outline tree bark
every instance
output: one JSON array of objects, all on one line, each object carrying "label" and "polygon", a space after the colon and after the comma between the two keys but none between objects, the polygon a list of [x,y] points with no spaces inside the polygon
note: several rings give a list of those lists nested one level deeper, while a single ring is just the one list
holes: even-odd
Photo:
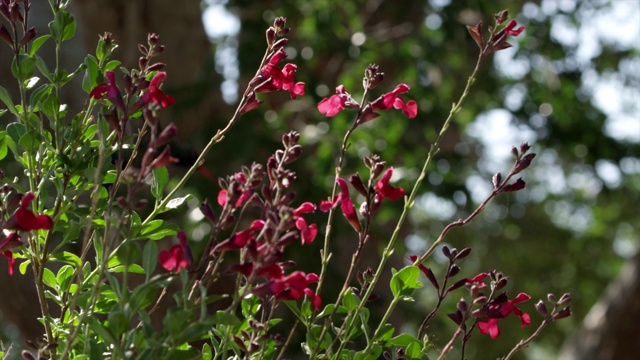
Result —
[{"label": "tree bark", "polygon": [[640,252],[624,265],[617,279],[610,284],[600,299],[591,309],[583,321],[581,328],[574,338],[570,339],[565,345],[559,358],[563,360],[609,360],[637,358],[640,353],[640,343],[638,335],[640,331],[640,273]]}]

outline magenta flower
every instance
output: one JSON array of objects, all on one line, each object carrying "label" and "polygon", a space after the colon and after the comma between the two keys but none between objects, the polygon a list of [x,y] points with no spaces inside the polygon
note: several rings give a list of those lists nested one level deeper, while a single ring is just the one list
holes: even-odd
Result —
[{"label": "magenta flower", "polygon": [[417,114],[417,104],[413,99],[406,103],[399,95],[408,92],[410,88],[405,84],[399,84],[393,91],[385,94],[372,102],[371,106],[373,110],[387,110],[393,108],[400,110],[409,118],[414,118]]},{"label": "magenta flower", "polygon": [[193,262],[191,251],[188,245],[186,237],[183,231],[181,229],[177,235],[180,243],[171,247],[170,249],[161,251],[158,256],[159,261],[162,267],[171,272],[179,272],[181,268],[187,269],[189,265]]},{"label": "magenta flower", "polygon": [[525,30],[525,26],[520,26],[520,27],[516,29],[517,23],[516,19],[512,19],[505,27],[503,30],[505,31],[508,36],[514,36],[514,37],[519,35]]},{"label": "magenta flower", "polygon": [[323,114],[328,117],[332,117],[336,115],[347,107],[351,108],[358,106],[351,100],[351,96],[345,89],[344,85],[339,85],[336,89],[336,94],[333,95],[320,101],[317,106],[318,110]]},{"label": "magenta flower", "polygon": [[279,90],[289,91],[291,98],[295,99],[297,95],[304,95],[304,88],[305,84],[301,82],[296,83],[294,79],[294,75],[297,68],[296,64],[288,63],[281,69],[275,65],[286,57],[286,53],[281,49],[273,54],[265,66],[260,71],[260,73],[253,82],[259,82],[259,85],[255,87],[255,92],[269,92]]},{"label": "magenta flower", "polygon": [[250,225],[248,229],[236,232],[227,239],[219,243],[215,246],[214,251],[225,251],[239,249],[243,248],[251,241],[256,240],[256,232],[262,230],[266,223],[262,220],[254,220]]},{"label": "magenta flower", "polygon": [[390,185],[389,182],[393,172],[393,168],[391,167],[386,170],[381,179],[377,181],[375,188],[378,194],[383,198],[387,198],[393,201],[397,200],[403,197],[405,193],[404,189],[400,188],[396,188]]}]

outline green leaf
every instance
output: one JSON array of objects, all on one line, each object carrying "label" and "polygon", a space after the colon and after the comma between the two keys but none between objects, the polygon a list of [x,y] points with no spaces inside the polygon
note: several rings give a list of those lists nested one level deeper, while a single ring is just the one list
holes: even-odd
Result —
[{"label": "green leaf", "polygon": [[380,345],[374,344],[369,350],[358,352],[353,357],[354,360],[374,360],[379,359],[382,352],[382,349]]},{"label": "green leaf", "polygon": [[397,336],[389,340],[388,345],[391,347],[400,347],[405,348],[411,344],[414,343],[419,344],[417,345],[422,346],[422,344],[419,340],[414,337],[410,335],[405,333]]},{"label": "green leaf", "polygon": [[351,289],[348,289],[345,294],[342,300],[342,305],[349,311],[354,311],[357,307],[360,301],[360,300],[357,295],[355,295]]},{"label": "green leaf", "polygon": [[144,247],[143,251],[142,262],[142,266],[144,270],[146,275],[147,281],[153,272],[154,272],[158,262],[158,248],[156,243],[152,241],[148,241]]},{"label": "green leaf", "polygon": [[54,289],[56,289],[56,277],[52,271],[47,268],[45,268],[43,272],[43,277],[42,279],[44,284]]},{"label": "green leaf", "polygon": [[377,338],[373,341],[377,341],[382,344],[386,344],[387,341],[392,337],[395,330],[393,326],[392,325],[387,323],[383,326],[382,327],[379,333]]},{"label": "green leaf", "polygon": [[23,275],[25,275],[28,267],[31,262],[30,260],[26,260],[20,264],[19,267],[19,272]]},{"label": "green leaf", "polygon": [[58,44],[59,43],[70,39],[74,36],[76,28],[76,23],[74,17],[69,13],[64,11],[60,11],[56,13],[53,21],[49,25],[50,30],[51,34]]},{"label": "green leaf", "polygon": [[28,151],[35,151],[42,143],[42,138],[39,132],[34,130],[25,134],[21,137],[19,141],[19,145]]},{"label": "green leaf", "polygon": [[261,301],[257,296],[250,294],[242,299],[241,304],[241,308],[243,316],[247,318],[252,316],[256,314],[259,310],[261,306]]},{"label": "green leaf", "polygon": [[56,279],[57,287],[59,290],[59,292],[64,292],[68,289],[69,285],[73,278],[74,270],[70,265],[66,265],[59,269]]},{"label": "green leaf", "polygon": [[139,265],[135,264],[132,264],[127,267],[124,265],[120,265],[109,268],[109,271],[113,273],[117,273],[126,272],[124,271],[131,273],[144,274],[145,272],[143,268]]},{"label": "green leaf", "polygon": [[80,258],[76,255],[70,252],[64,251],[63,252],[59,252],[54,254],[51,254],[49,258],[72,265],[78,267],[82,266],[82,262]]},{"label": "green leaf", "polygon": [[7,134],[16,144],[19,143],[20,139],[27,131],[25,125],[24,125],[20,123],[15,123],[15,122],[8,125],[6,131]]},{"label": "green leaf", "polygon": [[89,55],[85,58],[86,70],[85,75],[83,79],[82,86],[83,90],[87,93],[90,93],[95,86],[98,85],[98,82],[103,80],[99,65],[97,59],[91,55]]},{"label": "green leaf", "polygon": [[238,326],[242,323],[233,313],[222,311],[217,311],[215,315],[212,318],[212,320],[213,324],[226,325],[234,327]]},{"label": "green leaf", "polygon": [[18,117],[19,115],[17,111],[9,93],[4,87],[0,86],[0,101],[2,101],[10,112],[15,116]]},{"label": "green leaf", "polygon": [[390,283],[391,290],[394,296],[394,297],[403,296],[409,296],[413,293],[414,289],[422,287],[422,283],[418,281],[418,279],[420,272],[417,266],[408,266],[397,272],[392,268],[393,276]]},{"label": "green leaf", "polygon": [[6,141],[5,142],[6,133],[5,131],[1,131],[0,134],[0,160],[4,159],[6,156],[8,152],[8,147]]},{"label": "green leaf", "polygon": [[43,44],[50,38],[51,38],[51,35],[47,34],[37,38],[31,43],[31,46],[29,50],[29,55],[32,56],[36,53]]},{"label": "green leaf", "polygon": [[168,170],[164,167],[160,167],[153,170],[152,175],[153,173],[153,180],[151,190],[153,196],[158,200],[162,199],[164,189],[168,183],[169,178],[168,174]]},{"label": "green leaf", "polygon": [[171,236],[176,234],[179,229],[177,225],[169,223],[159,219],[150,222],[146,225],[144,225],[140,233],[140,238],[148,238],[152,240],[158,240],[163,238],[167,236]]},{"label": "green leaf", "polygon": [[211,347],[209,344],[205,343],[202,348],[201,353],[201,359],[204,360],[211,360],[213,359],[213,355]]}]

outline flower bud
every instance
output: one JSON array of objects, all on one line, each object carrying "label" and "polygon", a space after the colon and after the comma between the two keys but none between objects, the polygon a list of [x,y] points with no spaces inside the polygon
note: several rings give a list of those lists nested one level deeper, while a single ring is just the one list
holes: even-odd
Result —
[{"label": "flower bud", "polygon": [[501,25],[503,23],[508,19],[509,15],[509,13],[507,9],[503,10],[498,13],[494,14],[494,16],[497,25]]},{"label": "flower bud", "polygon": [[548,301],[554,304],[555,304],[557,300],[554,294],[550,293],[548,293],[547,296]]},{"label": "flower bud", "polygon": [[557,320],[568,317],[569,316],[572,314],[570,308],[571,307],[566,307],[561,310],[553,315],[554,320]]},{"label": "flower bud", "polygon": [[272,46],[274,43],[276,35],[276,32],[274,28],[273,27],[269,27],[266,32],[266,38],[268,46]]},{"label": "flower bud", "polygon": [[563,305],[569,303],[571,300],[570,294],[568,293],[564,293],[566,294],[563,294],[558,302],[558,305]]},{"label": "flower bud", "polygon": [[5,28],[4,24],[0,24],[0,38],[1,38],[8,44],[13,48],[14,45],[13,40],[13,39],[6,27]]},{"label": "flower bud", "polygon": [[20,42],[20,46],[24,46],[25,45],[34,39],[36,35],[36,31],[35,27],[30,27],[24,35]]},{"label": "flower bud", "polygon": [[359,175],[358,173],[354,174],[349,177],[349,181],[354,188],[355,189],[361,194],[366,197],[368,192],[367,192],[366,188]]},{"label": "flower bud", "polygon": [[542,300],[540,300],[535,306],[536,309],[541,315],[546,317],[548,315],[548,311],[546,307],[546,306]]},{"label": "flower bud", "polygon": [[505,192],[513,192],[518,191],[526,187],[526,182],[520,178],[515,181],[503,187],[502,191]]}]

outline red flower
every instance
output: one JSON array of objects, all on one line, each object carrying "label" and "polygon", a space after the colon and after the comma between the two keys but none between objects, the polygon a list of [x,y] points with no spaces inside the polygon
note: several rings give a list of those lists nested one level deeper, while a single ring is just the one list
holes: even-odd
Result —
[{"label": "red flower", "polygon": [[362,232],[362,227],[360,221],[357,216],[355,208],[350,197],[347,182],[343,179],[338,177],[337,181],[339,186],[340,186],[341,192],[339,199],[341,203],[341,210],[343,214],[350,224],[358,233]]},{"label": "red flower", "polygon": [[122,96],[120,90],[117,86],[115,76],[115,72],[111,71],[108,71],[104,74],[108,81],[108,83],[103,83],[98,85],[90,92],[90,96],[95,99],[101,99],[106,92],[106,98],[115,106],[122,111],[124,111],[124,104]]},{"label": "red flower", "polygon": [[380,180],[378,180],[375,187],[378,194],[383,198],[388,198],[393,201],[397,200],[403,197],[405,193],[404,189],[392,187],[389,183],[391,177],[393,172],[393,168],[389,167],[385,172]]},{"label": "red flower", "polygon": [[521,318],[522,328],[531,323],[530,317],[528,313],[523,313],[516,305],[522,302],[527,301],[531,298],[527,293],[520,293],[513,300],[508,300],[505,294],[495,299],[488,305],[488,309],[486,308],[476,310],[476,314],[481,314],[484,320],[478,322],[478,329],[483,334],[489,334],[494,339],[500,335],[500,331],[498,325],[498,319],[507,317],[512,313]]},{"label": "red flower", "polygon": [[245,247],[248,243],[256,238],[255,232],[263,229],[266,223],[262,220],[254,220],[248,229],[237,232],[227,239],[221,242],[215,246],[214,251],[223,251],[239,249]]},{"label": "red flower", "polygon": [[512,19],[503,30],[505,31],[508,36],[514,36],[514,37],[519,35],[525,30],[525,26],[522,26],[517,29],[514,28],[517,26],[517,21],[514,19]]},{"label": "red flower", "polygon": [[316,310],[319,310],[321,303],[320,297],[307,287],[310,284],[318,281],[318,276],[312,273],[306,274],[301,271],[296,271],[287,276],[281,276],[281,277],[260,285],[253,289],[253,293],[259,296],[272,295],[278,300],[298,300],[304,295],[309,296]]},{"label": "red flower", "polygon": [[308,225],[305,219],[299,215],[306,213],[315,212],[316,206],[310,202],[306,202],[294,210],[293,217],[295,221],[296,228],[300,231],[302,243],[303,245],[307,244],[311,244],[314,240],[318,232],[317,224],[312,224]]},{"label": "red flower", "polygon": [[158,71],[152,79],[148,87],[141,96],[136,102],[132,108],[132,112],[136,111],[143,106],[152,103],[158,105],[164,108],[172,105],[176,100],[170,95],[165,95],[163,91],[159,89],[161,82],[166,78],[166,72]]},{"label": "red flower", "polygon": [[15,227],[19,230],[27,231],[45,229],[51,229],[53,226],[53,221],[49,215],[35,215],[28,207],[36,196],[33,193],[29,192],[22,198],[20,206],[14,215],[14,219],[17,226]]},{"label": "red flower", "polygon": [[[234,209],[239,207],[247,200],[251,197],[252,191],[249,189],[242,192],[233,205]],[[228,192],[225,188],[218,193],[217,200],[218,204],[223,208],[229,200],[228,197]],[[237,183],[241,185],[245,185],[247,181],[243,173],[239,172],[234,175],[234,179]]]},{"label": "red flower", "polygon": [[405,103],[403,99],[397,95],[410,91],[409,90],[409,86],[405,84],[400,84],[391,92],[383,95],[371,103],[372,110],[387,110],[393,108],[400,110],[409,118],[414,118],[417,114],[417,103],[413,100],[408,101],[410,102]]},{"label": "red flower", "polygon": [[23,245],[23,244],[20,240],[20,236],[16,233],[11,233],[5,237],[0,243],[0,255],[3,255],[8,258],[8,271],[10,275],[13,275],[14,271],[13,269],[15,260],[10,249]]},{"label": "red flower", "polygon": [[346,107],[351,108],[358,105],[351,100],[351,96],[345,89],[344,85],[339,85],[336,89],[336,94],[322,100],[318,104],[318,110],[323,114],[328,117],[332,117],[336,115]]},{"label": "red flower", "polygon": [[169,250],[164,250],[159,253],[159,261],[162,267],[169,271],[176,272],[180,271],[180,268],[187,268],[194,261],[184,233],[181,229],[177,235],[180,243],[171,247]]}]

